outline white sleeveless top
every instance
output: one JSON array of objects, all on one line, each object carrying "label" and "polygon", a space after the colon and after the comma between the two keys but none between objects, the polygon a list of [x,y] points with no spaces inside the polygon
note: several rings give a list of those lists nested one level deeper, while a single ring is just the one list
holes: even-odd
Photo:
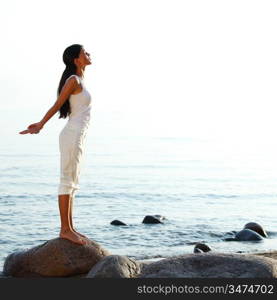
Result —
[{"label": "white sleeveless top", "polygon": [[82,90],[80,93],[76,94],[71,94],[69,98],[71,113],[69,114],[69,118],[67,124],[67,126],[71,127],[78,129],[87,129],[89,126],[90,122],[91,100],[91,96],[87,89],[86,89],[83,81],[79,76],[75,75],[71,75],[71,76],[67,78],[67,80],[72,77],[75,76],[75,77],[78,82],[78,83],[82,85]]}]

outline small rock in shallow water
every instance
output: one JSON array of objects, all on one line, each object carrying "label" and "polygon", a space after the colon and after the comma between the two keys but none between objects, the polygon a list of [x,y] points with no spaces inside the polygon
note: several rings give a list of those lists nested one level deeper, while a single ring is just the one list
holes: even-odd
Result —
[{"label": "small rock in shallow water", "polygon": [[125,226],[127,225],[119,220],[114,220],[109,224],[114,225],[125,225]]},{"label": "small rock in shallow water", "polygon": [[146,216],[145,216],[142,222],[142,223],[149,224],[155,224],[164,223],[161,221],[165,219],[166,218],[160,215],[148,215]]},{"label": "small rock in shallow water", "polygon": [[256,232],[252,230],[248,229],[244,229],[235,234],[235,240],[240,241],[258,241],[263,240],[263,237]]},{"label": "small rock in shallow water", "polygon": [[211,251],[211,248],[205,244],[201,243],[199,243],[195,245],[194,249],[194,253],[200,253],[207,252]]},{"label": "small rock in shallow water", "polygon": [[248,229],[252,230],[256,232],[262,236],[264,237],[268,237],[268,236],[266,232],[262,227],[262,226],[257,223],[253,222],[251,222],[247,223],[244,227],[244,229]]}]

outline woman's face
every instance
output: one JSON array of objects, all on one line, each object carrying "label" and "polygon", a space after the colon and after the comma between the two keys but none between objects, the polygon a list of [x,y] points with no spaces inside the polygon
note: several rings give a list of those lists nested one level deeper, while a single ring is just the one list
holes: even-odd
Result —
[{"label": "woman's face", "polygon": [[83,47],[80,52],[79,57],[76,59],[74,59],[76,65],[81,67],[81,68],[91,64],[91,60],[90,55]]}]

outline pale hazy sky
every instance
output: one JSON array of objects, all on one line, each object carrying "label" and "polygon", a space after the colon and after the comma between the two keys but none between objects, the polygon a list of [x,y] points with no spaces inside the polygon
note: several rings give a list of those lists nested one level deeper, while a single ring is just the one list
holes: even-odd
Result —
[{"label": "pale hazy sky", "polygon": [[[220,138],[237,143],[248,140],[257,143],[275,143],[276,136],[277,94],[277,41],[276,37],[277,21],[277,1],[234,0],[230,1],[220,0],[187,1],[183,0],[98,0],[20,1],[10,0],[2,3],[0,15],[1,39],[1,109],[4,113],[1,121],[2,135],[15,135],[31,123],[38,122],[55,101],[57,86],[64,68],[62,54],[65,48],[74,43],[83,44],[92,57],[92,64],[85,69],[86,85],[93,97],[92,130],[94,135],[117,136],[132,135],[145,136],[174,136]],[[66,124],[56,114],[44,127],[45,133],[58,132]]]}]

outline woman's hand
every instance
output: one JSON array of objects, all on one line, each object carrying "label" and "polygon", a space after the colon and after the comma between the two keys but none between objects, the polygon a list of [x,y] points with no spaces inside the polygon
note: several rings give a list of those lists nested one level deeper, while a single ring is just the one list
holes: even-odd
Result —
[{"label": "woman's hand", "polygon": [[35,133],[35,134],[39,133],[42,128],[43,128],[43,124],[40,122],[36,123],[34,123],[28,126],[28,129],[20,132],[18,133],[23,134],[31,133],[31,134]]}]

